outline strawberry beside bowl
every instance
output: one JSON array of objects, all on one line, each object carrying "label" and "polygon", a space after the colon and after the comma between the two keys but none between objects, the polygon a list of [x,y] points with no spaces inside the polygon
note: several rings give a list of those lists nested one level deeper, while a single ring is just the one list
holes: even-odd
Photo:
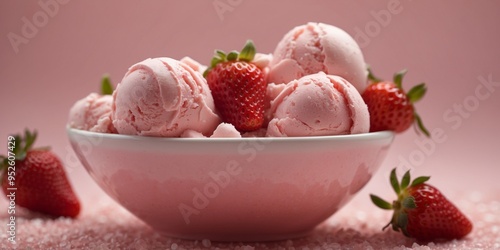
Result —
[{"label": "strawberry beside bowl", "polygon": [[106,193],[133,214],[158,231],[169,236],[188,239],[208,239],[218,241],[258,241],[281,240],[305,235],[347,203],[369,180],[382,163],[395,135],[389,131],[352,135],[278,138],[162,138],[98,133],[68,128],[67,132],[72,146],[78,157],[91,176]]}]

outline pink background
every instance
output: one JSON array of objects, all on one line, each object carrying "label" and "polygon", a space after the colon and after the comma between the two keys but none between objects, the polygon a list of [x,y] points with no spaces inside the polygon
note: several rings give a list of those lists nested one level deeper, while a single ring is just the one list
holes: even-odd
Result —
[{"label": "pink background", "polygon": [[[215,48],[226,50],[239,49],[248,38],[253,39],[259,52],[271,53],[279,40],[292,27],[311,21],[325,22],[343,28],[361,43],[366,60],[380,77],[390,78],[394,72],[404,68],[410,69],[405,81],[408,88],[422,81],[428,83],[429,93],[416,107],[428,128],[444,134],[434,138],[435,142],[418,136],[411,130],[397,136],[389,155],[381,169],[357,199],[368,199],[367,192],[390,192],[386,176],[394,166],[403,165],[401,171],[409,167],[404,161],[413,163],[414,174],[432,175],[431,183],[436,183],[444,193],[467,189],[483,190],[499,188],[497,181],[500,170],[500,135],[499,129],[500,86],[491,87],[490,91],[481,85],[479,78],[489,79],[500,85],[500,31],[500,1],[413,1],[409,0],[349,1],[316,0],[312,1],[221,0],[199,1],[174,1],[158,0],[140,4],[135,1],[72,1],[40,0],[57,4],[58,10],[52,5],[48,15],[37,1],[0,1],[0,142],[6,143],[7,134],[21,132],[25,127],[36,128],[40,135],[37,146],[50,145],[66,164],[67,170],[78,194],[87,203],[96,195],[103,195],[79,163],[76,163],[65,133],[65,126],[69,109],[75,101],[98,89],[101,76],[109,72],[114,83],[118,83],[129,66],[148,57],[168,56],[177,59],[187,55],[207,65]],[[9,40],[9,34],[23,35],[23,19],[33,21],[39,24],[36,35],[33,30],[24,30],[28,37],[23,43],[13,46]],[[218,13],[214,7],[216,3],[228,5],[226,11]],[[396,12],[391,13],[388,4],[396,4]],[[6,154],[6,147],[1,145],[0,154]],[[458,104],[462,106],[463,112],[459,112]]]}]

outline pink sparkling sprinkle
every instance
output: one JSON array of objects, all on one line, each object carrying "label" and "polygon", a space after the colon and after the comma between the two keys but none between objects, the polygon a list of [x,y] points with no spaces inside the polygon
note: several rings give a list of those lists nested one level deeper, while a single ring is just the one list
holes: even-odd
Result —
[{"label": "pink sparkling sprinkle", "polygon": [[443,249],[500,249],[500,191],[489,193],[454,194],[451,200],[474,222],[473,232],[464,239],[436,243],[420,244],[391,230],[380,230],[390,218],[390,212],[379,210],[369,203],[367,196],[358,196],[335,215],[321,225],[309,237],[273,242],[254,242],[250,243],[236,242],[216,242],[206,239],[194,241],[168,238],[158,234],[114,202],[105,197],[84,206],[82,213],[77,219],[62,218],[52,219],[32,213],[20,208],[16,209],[16,244],[11,244],[8,240],[7,230],[8,217],[6,200],[2,198],[0,204],[0,249],[157,249],[238,249],[242,250],[261,249]]}]

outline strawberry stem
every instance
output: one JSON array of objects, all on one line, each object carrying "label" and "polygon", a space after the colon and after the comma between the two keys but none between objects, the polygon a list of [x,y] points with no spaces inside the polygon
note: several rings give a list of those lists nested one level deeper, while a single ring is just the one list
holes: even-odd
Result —
[{"label": "strawberry stem", "polygon": [[415,200],[414,197],[410,196],[408,196],[404,198],[402,202],[402,207],[406,209],[411,209],[416,208]]},{"label": "strawberry stem", "polygon": [[408,224],[408,217],[406,213],[399,213],[399,214],[397,217],[397,226],[394,226],[395,223],[393,223],[393,229],[396,231],[400,231],[397,229],[401,229],[402,233],[406,236],[409,237],[409,235],[406,229]]}]

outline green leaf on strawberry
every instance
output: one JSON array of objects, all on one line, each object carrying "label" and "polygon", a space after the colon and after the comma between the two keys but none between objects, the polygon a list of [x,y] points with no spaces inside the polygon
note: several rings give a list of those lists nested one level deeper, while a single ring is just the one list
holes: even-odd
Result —
[{"label": "green leaf on strawberry", "polygon": [[378,207],[387,210],[394,210],[393,215],[390,221],[383,229],[392,226],[393,230],[402,232],[406,236],[415,238],[421,241],[429,241],[437,239],[444,239],[448,240],[464,238],[472,229],[472,223],[436,188],[426,183],[430,177],[426,176],[419,177],[412,181],[408,170],[403,176],[401,182],[398,181],[395,169],[392,169],[390,176],[390,182],[396,192],[397,199],[390,203],[375,195],[371,194],[370,197],[373,203]]},{"label": "green leaf on strawberry", "polygon": [[425,83],[420,83],[409,90],[407,94],[410,103],[415,103],[422,99],[427,91],[427,87],[426,87]]},{"label": "green leaf on strawberry", "polygon": [[227,54],[223,51],[219,50],[215,50],[215,54],[211,61],[210,66],[210,67],[205,70],[203,74],[204,77],[206,77],[209,71],[210,71],[217,66],[217,64],[223,63],[225,62],[236,61],[251,62],[254,58],[256,53],[256,49],[252,41],[248,40],[245,45],[241,52],[236,51],[232,51]]},{"label": "green leaf on strawberry", "polygon": [[244,47],[241,51],[238,58],[240,61],[244,61],[249,62],[253,60],[255,56],[256,52],[256,49],[252,41],[250,40],[248,40],[245,45]]},{"label": "green leaf on strawberry", "polygon": [[230,51],[232,52],[228,53],[227,58],[226,56],[227,61],[236,61],[238,58],[238,52],[234,51]]},{"label": "green leaf on strawberry", "polygon": [[407,69],[404,69],[399,72],[395,73],[393,77],[393,81],[398,88],[401,89],[402,89],[402,81],[404,76],[407,72]]},{"label": "green leaf on strawberry", "polygon": [[[10,151],[14,156],[15,160],[21,161],[25,159],[27,153],[32,147],[37,137],[37,132],[36,130],[32,132],[30,130],[26,129],[25,128],[24,135],[12,135],[14,139],[12,142],[13,147],[11,151]],[[2,170],[8,167],[8,157],[4,156],[0,156],[0,170]]]},{"label": "green leaf on strawberry", "polygon": [[368,80],[369,80],[373,83],[377,83],[382,81],[382,80],[376,77],[373,73],[371,69],[370,65],[367,65],[368,76]]},{"label": "green leaf on strawberry", "polygon": [[368,66],[368,79],[372,82],[362,94],[364,100],[367,105],[370,115],[370,131],[373,132],[385,130],[391,130],[399,133],[407,130],[413,124],[417,129],[417,133],[421,132],[430,138],[430,133],[424,125],[421,118],[414,109],[414,104],[423,98],[427,91],[426,83],[421,83],[413,87],[406,93],[402,86],[403,77],[408,70],[402,70],[394,75],[392,82],[381,80],[375,76]]},{"label": "green leaf on strawberry", "polygon": [[33,211],[39,212],[58,217],[59,216],[76,217],[80,211],[80,204],[68,180],[61,162],[56,155],[52,153],[48,147],[38,148],[33,148],[37,136],[37,132],[26,129],[23,135],[15,135],[9,138],[13,138],[14,147],[9,150],[10,156],[15,155],[14,161],[4,156],[0,156],[2,160],[0,164],[2,168],[1,184],[4,194],[7,195],[12,192],[11,188],[15,188],[16,196],[16,204]]}]

